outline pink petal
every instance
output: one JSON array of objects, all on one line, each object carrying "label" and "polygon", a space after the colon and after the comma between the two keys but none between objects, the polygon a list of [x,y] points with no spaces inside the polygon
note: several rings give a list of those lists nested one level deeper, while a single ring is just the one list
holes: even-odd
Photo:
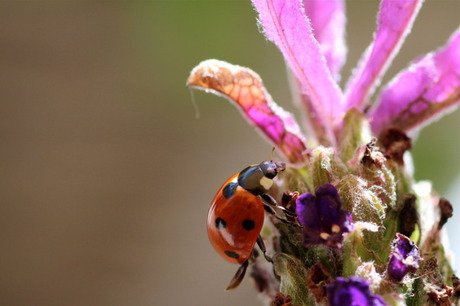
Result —
[{"label": "pink petal", "polygon": [[259,22],[263,28],[266,37],[275,43],[284,55],[285,59],[299,81],[302,91],[308,95],[309,99],[304,101],[308,102],[307,109],[314,109],[316,113],[322,115],[320,119],[328,131],[329,137],[333,139],[332,132],[334,121],[343,115],[343,110],[342,106],[343,101],[341,91],[327,66],[326,60],[320,47],[313,35],[311,27],[305,15],[302,5],[301,0],[253,0],[253,3],[259,14]]},{"label": "pink petal", "polygon": [[288,72],[288,79],[290,83],[290,86],[294,100],[294,104],[300,106],[301,110],[302,110],[306,120],[303,126],[307,136],[309,140],[309,144],[315,146],[322,145],[328,147],[336,145],[336,141],[335,136],[331,135],[332,131],[329,126],[325,126],[323,120],[323,116],[317,113],[315,109],[311,107],[312,105],[309,96],[302,92],[302,88],[297,79],[293,74],[290,69]]},{"label": "pink petal", "polygon": [[307,15],[311,22],[315,38],[319,42],[329,68],[336,80],[340,80],[340,71],[345,61],[347,50],[345,43],[345,25],[346,21],[345,14],[345,5],[343,0],[303,0],[306,15]]},{"label": "pink petal", "polygon": [[230,64],[226,62],[215,60],[207,60],[202,62],[193,69],[187,81],[188,86],[214,93],[215,94],[220,94],[236,104],[248,121],[259,129],[279,149],[286,159],[293,163],[300,163],[306,160],[305,152],[307,148],[305,144],[305,140],[295,119],[290,113],[285,111],[274,102],[269,94],[266,90],[259,76],[253,71],[247,68]]},{"label": "pink petal", "polygon": [[362,110],[369,103],[368,99],[373,93],[376,87],[379,85],[380,79],[386,71],[389,65],[401,46],[410,30],[423,1],[424,0],[382,0],[378,16],[377,29],[374,35],[374,40],[362,56],[358,67],[354,72],[346,87],[345,99],[345,103],[348,109],[355,107]]},{"label": "pink petal", "polygon": [[370,113],[372,127],[377,134],[391,126],[407,132],[427,124],[431,120],[456,107],[460,101],[460,27],[451,37],[446,46],[435,53],[430,53],[419,59],[408,68],[397,75],[382,92],[376,108]]}]

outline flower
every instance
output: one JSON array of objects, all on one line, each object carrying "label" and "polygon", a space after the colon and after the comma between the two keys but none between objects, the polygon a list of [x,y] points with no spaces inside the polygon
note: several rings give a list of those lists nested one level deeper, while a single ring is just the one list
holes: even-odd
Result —
[{"label": "flower", "polygon": [[367,305],[371,306],[386,305],[386,304],[380,295],[372,295],[370,291],[368,283],[364,279],[354,276],[353,276],[348,279],[342,277],[338,277],[332,284],[328,285],[327,290],[327,294],[329,305],[334,306],[338,305],[342,306],[355,305]]},{"label": "flower", "polygon": [[338,248],[342,246],[343,234],[352,230],[352,219],[349,212],[341,209],[342,204],[336,188],[331,184],[324,184],[316,189],[315,195],[308,193],[300,195],[296,202],[296,210],[300,223],[304,226],[303,237],[305,245],[309,245],[324,244],[328,246]]},{"label": "flower", "polygon": [[[260,237],[268,238],[267,251],[273,253],[273,268],[265,269],[255,263],[264,281],[274,285],[261,291],[272,302],[274,289],[291,298],[293,304],[307,304],[324,299],[324,288],[331,280],[330,275],[339,277],[326,288],[330,305],[385,305],[381,296],[371,294],[372,289],[393,303],[422,304],[436,292],[442,292],[442,299],[454,302],[453,290],[445,292],[453,278],[446,251],[440,241],[442,227],[453,211],[433,192],[428,182],[415,183],[410,163],[411,136],[428,123],[458,106],[460,101],[460,27],[455,31],[443,47],[419,58],[398,74],[374,96],[376,88],[404,41],[424,0],[381,0],[374,37],[343,89],[338,84],[346,55],[345,32],[345,0],[251,0],[258,14],[258,23],[265,36],[279,48],[287,64],[294,96],[304,113],[306,132],[293,116],[275,103],[258,74],[250,69],[213,59],[203,61],[192,70],[187,82],[188,86],[221,95],[236,105],[246,119],[273,144],[288,163],[286,170],[271,194],[275,198],[281,194],[301,194],[295,201],[297,217],[304,229],[285,224],[293,221],[293,197],[283,199],[285,219],[281,217],[266,223]],[[417,270],[421,256],[415,243],[401,233],[410,235],[420,247],[425,260],[419,272],[422,277],[410,284],[406,275]],[[382,271],[381,263],[383,258],[389,258],[387,269]],[[309,247],[322,244],[329,247]],[[367,282],[356,275],[370,281],[371,289]]]},{"label": "flower", "polygon": [[416,272],[419,266],[418,264],[421,259],[418,248],[409,238],[401,234],[397,233],[396,238],[393,242],[390,259],[389,260],[387,270],[388,275],[393,279],[399,282],[403,280],[404,276],[408,273],[412,273]]}]

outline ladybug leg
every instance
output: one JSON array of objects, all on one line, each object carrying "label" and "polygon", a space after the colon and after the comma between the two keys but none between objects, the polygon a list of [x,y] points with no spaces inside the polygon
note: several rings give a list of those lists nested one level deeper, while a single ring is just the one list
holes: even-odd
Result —
[{"label": "ladybug leg", "polygon": [[283,212],[287,217],[291,217],[295,218],[296,216],[297,215],[293,212],[292,212],[281,206],[279,206],[274,198],[267,194],[262,194],[260,197],[269,205],[275,207]]},{"label": "ladybug leg", "polygon": [[266,252],[266,248],[263,240],[261,236],[259,235],[257,239],[257,243],[259,247],[262,251],[266,260],[269,262],[273,263],[273,262],[272,258],[267,255]]},{"label": "ladybug leg", "polygon": [[292,222],[277,215],[274,209],[269,205],[265,203],[263,203],[263,204],[265,211],[272,215],[277,219],[286,224],[288,224],[295,227],[302,228],[304,227],[296,223]]},{"label": "ladybug leg", "polygon": [[227,287],[226,290],[230,290],[236,288],[241,282],[244,277],[246,271],[249,263],[249,261],[247,260],[241,264],[231,281]]}]

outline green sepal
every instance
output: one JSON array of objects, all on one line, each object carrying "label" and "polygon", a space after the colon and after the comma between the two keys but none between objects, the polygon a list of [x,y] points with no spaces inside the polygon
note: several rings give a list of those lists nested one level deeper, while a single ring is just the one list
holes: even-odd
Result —
[{"label": "green sepal", "polygon": [[307,166],[303,168],[287,168],[283,174],[283,181],[286,186],[286,189],[290,191],[296,191],[300,193],[312,192],[314,191],[312,177],[310,172]]},{"label": "green sepal", "polygon": [[370,142],[372,138],[368,119],[359,111],[354,108],[347,112],[343,120],[343,125],[339,133],[340,145],[339,149],[341,159],[344,161],[348,161],[354,157],[355,151],[358,147],[366,144]]},{"label": "green sepal", "polygon": [[314,299],[307,288],[307,270],[302,262],[295,257],[284,253],[279,253],[273,257],[274,262],[275,272],[280,278],[280,290],[283,294],[288,295],[293,299],[293,304],[298,305],[314,305]]},{"label": "green sepal", "polygon": [[345,175],[347,169],[343,163],[338,159],[333,149],[320,146],[310,152],[309,174],[311,175],[313,185],[315,189],[327,183],[332,183],[338,180]]},{"label": "green sepal", "polygon": [[362,263],[359,253],[365,252],[362,239],[362,233],[357,231],[353,231],[344,239],[343,246],[343,268],[342,275],[345,277],[349,277],[355,274],[356,270]]},{"label": "green sepal", "polygon": [[352,215],[354,221],[360,221],[371,222],[379,225],[382,224],[382,220],[385,216],[386,206],[375,192],[375,188],[372,186],[368,189],[366,181],[359,177],[354,175],[346,175],[336,186],[343,204],[342,208],[348,210]]}]

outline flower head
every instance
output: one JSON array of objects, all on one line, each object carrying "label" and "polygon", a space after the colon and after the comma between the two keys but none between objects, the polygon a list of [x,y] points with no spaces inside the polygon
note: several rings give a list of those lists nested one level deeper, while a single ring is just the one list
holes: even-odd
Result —
[{"label": "flower head", "polygon": [[[412,146],[410,134],[459,105],[460,101],[460,27],[455,31],[443,47],[418,59],[375,94],[381,80],[408,34],[424,0],[381,0],[374,39],[361,57],[358,65],[343,88],[338,83],[347,52],[345,41],[345,0],[251,0],[258,14],[258,23],[265,36],[279,48],[287,64],[295,99],[303,112],[307,131],[303,131],[294,116],[276,104],[257,73],[247,68],[216,60],[205,60],[193,69],[186,85],[223,96],[236,105],[246,119],[275,146],[288,163],[288,168],[280,186],[289,195],[316,189],[315,194],[303,193],[295,200],[285,197],[283,213],[289,212],[294,201],[298,219],[304,228],[300,237],[300,229],[285,225],[295,218],[287,213],[283,223],[275,223],[277,236],[272,242],[274,268],[265,275],[297,304],[310,304],[312,295],[319,301],[325,297],[324,287],[331,281],[329,275],[340,276],[360,275],[369,280],[371,285],[357,276],[339,277],[326,288],[330,305],[386,305],[381,297],[370,293],[373,289],[395,303],[409,298],[411,305],[426,302],[427,288],[444,288],[447,284],[438,284],[450,269],[444,250],[437,244],[430,243],[452,213],[448,205],[439,205],[442,211],[441,218],[437,223],[431,220],[436,210],[434,193],[414,184],[406,153]],[[393,241],[396,231],[409,235],[417,228],[422,252],[442,261],[428,266],[440,276],[423,278],[410,288],[416,294],[406,295],[409,286],[395,286],[395,282],[404,282],[405,275],[416,271],[421,258],[416,245],[406,236],[398,233]],[[386,272],[379,269],[382,258],[389,258]],[[331,248],[307,248],[303,246],[323,244]],[[419,217],[417,212],[428,212],[428,217]],[[437,224],[430,235],[431,224]],[[353,231],[344,241],[344,234]],[[321,269],[314,268],[317,263],[321,263]],[[274,297],[268,290],[265,295]],[[335,186],[340,190],[341,199]]]},{"label": "flower head", "polygon": [[401,234],[397,233],[396,238],[393,242],[392,249],[390,254],[390,258],[388,263],[387,272],[390,277],[395,280],[399,282],[403,279],[406,274],[415,272],[419,266],[418,264],[421,259],[418,248],[409,238]]},{"label": "flower head", "polygon": [[333,306],[364,305],[377,306],[382,305],[386,305],[383,299],[378,295],[372,295],[370,291],[368,283],[364,279],[354,276],[353,276],[348,279],[342,277],[338,277],[335,281],[327,287],[327,293],[329,305]]},{"label": "flower head", "polygon": [[336,188],[331,184],[325,184],[316,189],[315,195],[308,193],[300,195],[296,202],[296,212],[300,222],[304,227],[303,237],[305,245],[324,244],[328,246],[337,248],[342,246],[343,234],[352,230],[352,222],[350,212],[341,209],[342,204]]}]

